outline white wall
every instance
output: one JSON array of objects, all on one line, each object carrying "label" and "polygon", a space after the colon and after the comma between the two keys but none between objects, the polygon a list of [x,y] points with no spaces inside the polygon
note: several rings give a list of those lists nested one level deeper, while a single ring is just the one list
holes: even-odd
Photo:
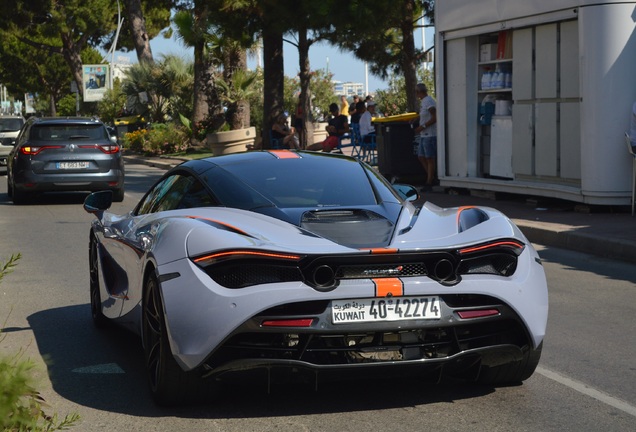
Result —
[{"label": "white wall", "polygon": [[582,164],[582,192],[586,195],[593,195],[631,191],[631,160],[624,143],[624,132],[629,129],[631,107],[636,98],[636,4],[632,3],[593,6],[584,8],[579,11],[579,29],[581,77],[581,142]]}]

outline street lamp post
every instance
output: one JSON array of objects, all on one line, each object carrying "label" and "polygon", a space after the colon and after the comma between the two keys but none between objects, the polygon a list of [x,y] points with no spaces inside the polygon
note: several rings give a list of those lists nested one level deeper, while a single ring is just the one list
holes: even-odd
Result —
[{"label": "street lamp post", "polygon": [[121,17],[121,11],[120,2],[121,1],[117,0],[118,14],[118,23],[116,32],[114,40],[112,45],[109,51],[103,59],[102,62],[107,62],[107,57],[109,53],[111,56],[110,66],[109,81],[110,86],[109,88],[113,89],[113,81],[115,58],[115,53],[119,35],[121,28],[123,24],[124,18]]}]

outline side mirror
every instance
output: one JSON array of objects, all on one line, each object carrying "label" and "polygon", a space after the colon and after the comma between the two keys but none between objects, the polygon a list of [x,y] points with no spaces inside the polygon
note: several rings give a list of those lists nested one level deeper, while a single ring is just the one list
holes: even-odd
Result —
[{"label": "side mirror", "polygon": [[407,201],[416,201],[419,197],[419,195],[416,188],[410,185],[402,184],[393,184],[392,186],[396,191],[401,198]]},{"label": "side mirror", "polygon": [[105,190],[92,193],[86,197],[83,206],[84,210],[89,213],[93,214],[99,218],[100,218],[104,211],[106,211],[112,205],[113,197],[113,192],[109,190]]}]

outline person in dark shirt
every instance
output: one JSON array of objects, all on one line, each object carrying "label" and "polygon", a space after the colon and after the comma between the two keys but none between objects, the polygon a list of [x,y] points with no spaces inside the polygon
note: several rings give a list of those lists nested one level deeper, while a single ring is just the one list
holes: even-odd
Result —
[{"label": "person in dark shirt", "polygon": [[329,152],[336,148],[338,145],[340,137],[349,132],[349,126],[347,116],[340,113],[337,103],[333,103],[328,107],[332,117],[328,122],[326,129],[328,136],[324,141],[312,144],[307,147],[308,150],[321,150],[324,152]]}]

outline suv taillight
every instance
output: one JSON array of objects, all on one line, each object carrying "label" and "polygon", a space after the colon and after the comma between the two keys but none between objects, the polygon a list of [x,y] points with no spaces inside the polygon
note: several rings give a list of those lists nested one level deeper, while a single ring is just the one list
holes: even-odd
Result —
[{"label": "suv taillight", "polygon": [[20,152],[23,154],[32,156],[36,155],[41,152],[48,149],[59,149],[64,147],[62,146],[24,146],[20,148]]},{"label": "suv taillight", "polygon": [[92,145],[80,145],[79,148],[91,148],[98,149],[103,152],[107,154],[113,154],[117,153],[121,150],[120,149],[119,145],[103,145],[96,144]]}]

